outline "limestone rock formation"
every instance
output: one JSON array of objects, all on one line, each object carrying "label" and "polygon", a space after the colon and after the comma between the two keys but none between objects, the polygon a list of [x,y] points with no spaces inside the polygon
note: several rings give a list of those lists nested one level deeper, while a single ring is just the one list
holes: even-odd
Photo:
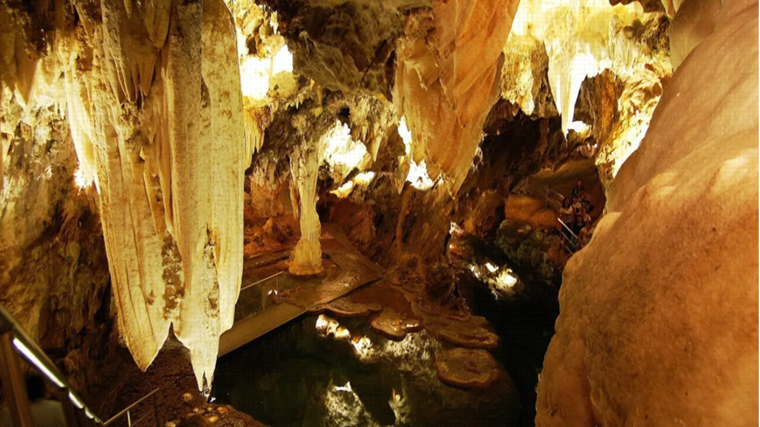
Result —
[{"label": "limestone rock formation", "polygon": [[430,6],[430,0],[391,0],[373,1],[361,0],[339,1],[334,0],[304,1],[265,0],[261,2],[278,13],[279,30],[294,53],[294,71],[310,78],[323,87],[336,91],[376,94],[389,99],[393,78],[393,54],[396,40],[402,32],[403,14],[398,9]]},{"label": "limestone rock formation", "polygon": [[433,180],[442,172],[451,191],[456,194],[469,171],[476,149],[482,138],[482,128],[490,108],[498,99],[501,83],[500,74],[503,61],[502,50],[506,42],[517,7],[518,1],[461,0],[463,1],[434,2],[432,12],[420,10],[410,14],[405,27],[404,34],[397,47],[397,62],[393,100],[400,116],[404,116],[413,136],[415,162],[425,159]]},{"label": "limestone rock formation", "polygon": [[195,2],[104,0],[90,4],[57,2],[49,7],[24,8],[9,3],[0,8],[17,34],[2,45],[3,71],[3,84],[13,91],[8,98],[28,111],[38,111],[54,103],[65,112],[78,160],[77,183],[84,188],[94,181],[99,194],[100,210],[120,333],[142,370],[148,367],[167,337],[171,323],[177,336],[191,351],[199,389],[212,381],[219,335],[232,326],[234,309],[240,286],[242,263],[243,178],[250,159],[245,143],[236,31],[231,14],[221,0]]},{"label": "limestone rock formation", "polygon": [[8,97],[4,98],[1,138],[7,150],[4,191],[0,192],[0,302],[56,361],[63,361],[62,370],[78,390],[98,380],[98,372],[109,350],[107,343],[111,334],[110,293],[108,267],[97,205],[97,195],[94,189],[81,189],[75,184],[74,175],[77,165],[77,158],[66,121],[53,106],[35,109],[28,115]]},{"label": "limestone rock formation", "polygon": [[[719,11],[704,7],[701,13],[718,14],[697,19],[701,22],[716,20],[714,31],[687,54],[665,90],[640,148],[624,164],[610,188],[606,215],[600,222],[591,243],[568,262],[560,295],[561,310],[539,383],[536,425],[753,425],[757,423],[758,341],[758,138],[758,4],[753,0],[724,1]],[[685,46],[680,38],[692,35],[673,32],[675,46]]]},{"label": "limestone rock formation", "polygon": [[298,197],[298,216],[300,223],[301,236],[294,250],[289,268],[291,275],[304,276],[319,274],[323,271],[321,246],[319,241],[321,234],[321,227],[319,217],[316,210],[316,193],[317,175],[319,164],[319,152],[313,149],[309,150],[298,147],[291,159],[291,170]]}]

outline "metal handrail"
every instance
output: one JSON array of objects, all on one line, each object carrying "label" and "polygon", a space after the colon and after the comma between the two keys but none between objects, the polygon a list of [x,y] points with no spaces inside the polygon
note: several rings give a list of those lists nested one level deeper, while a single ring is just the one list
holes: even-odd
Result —
[{"label": "metal handrail", "polygon": [[573,237],[577,239],[578,237],[564,222],[559,218],[556,219],[560,222],[560,223]]},{"label": "metal handrail", "polygon": [[[158,424],[158,415],[156,407],[155,394],[159,389],[155,389],[109,419],[105,423],[88,407],[77,393],[72,389],[71,385],[45,353],[16,320],[4,307],[0,304],[0,363],[1,367],[0,374],[5,390],[9,391],[9,397],[14,402],[8,402],[14,421],[21,427],[32,427],[31,408],[24,390],[23,377],[16,352],[21,354],[26,361],[64,393],[73,406],[91,422],[105,427],[125,414],[129,414],[129,410],[149,397],[154,396],[153,403],[155,416]],[[66,407],[68,402],[61,402]]]},{"label": "metal handrail", "polygon": [[133,408],[143,401],[152,396],[161,389],[157,388],[152,391],[141,398],[134,402],[118,413],[113,416],[103,423],[103,427],[107,426],[122,416],[126,414]]},{"label": "metal handrail", "polygon": [[253,283],[248,284],[242,287],[241,286],[241,291],[245,290],[252,287],[276,277],[281,275],[286,272],[285,271],[281,271],[267,277],[257,281]]},{"label": "metal handrail", "polygon": [[12,343],[18,353],[38,371],[59,388],[68,390],[68,398],[75,407],[84,412],[85,415],[96,424],[102,424],[102,420],[98,417],[92,411],[72,388],[71,386],[55,365],[8,311],[0,304],[0,332],[12,335]]},{"label": "metal handrail", "polygon": [[[577,249],[577,244],[573,241],[568,239],[564,233],[561,232],[562,236],[563,246],[571,252],[575,252]],[[560,218],[559,218],[556,218],[559,222],[570,234],[577,242],[579,238]],[[568,247],[564,242],[568,241],[572,247]]]}]

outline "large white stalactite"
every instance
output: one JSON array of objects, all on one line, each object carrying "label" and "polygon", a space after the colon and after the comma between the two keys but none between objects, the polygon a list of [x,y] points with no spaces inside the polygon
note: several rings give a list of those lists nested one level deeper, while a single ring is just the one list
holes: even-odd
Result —
[{"label": "large white stalactite", "polygon": [[103,0],[103,25],[95,30],[94,37],[101,35],[102,43],[95,43],[91,70],[83,70],[76,63],[85,59],[86,46],[75,43],[59,52],[64,62],[66,103],[82,172],[87,175],[94,170],[101,201],[103,226],[121,334],[140,368],[146,369],[160,349],[173,322],[175,335],[189,348],[199,388],[212,382],[220,334],[232,326],[242,271],[243,177],[249,160],[246,154],[236,36],[231,14],[221,0],[134,3],[130,0]]}]

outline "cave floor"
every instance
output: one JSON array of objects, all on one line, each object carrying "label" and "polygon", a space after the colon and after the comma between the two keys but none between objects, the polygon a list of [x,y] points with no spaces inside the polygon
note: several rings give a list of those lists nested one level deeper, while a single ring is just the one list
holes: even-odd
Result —
[{"label": "cave floor", "polygon": [[235,325],[220,338],[220,357],[301,315],[339,298],[365,285],[381,278],[380,269],[355,250],[338,231],[327,226],[320,240],[323,252],[323,260],[324,272],[320,275],[305,277],[298,277],[288,274],[288,262],[293,246],[268,253],[260,253],[245,259],[241,290],[235,313]]}]

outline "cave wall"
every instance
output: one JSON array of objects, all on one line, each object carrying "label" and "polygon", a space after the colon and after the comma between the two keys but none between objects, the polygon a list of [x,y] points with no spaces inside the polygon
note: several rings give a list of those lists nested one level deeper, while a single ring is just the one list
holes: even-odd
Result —
[{"label": "cave wall", "polygon": [[81,190],[74,184],[77,159],[67,122],[52,106],[24,116],[23,111],[6,103],[2,126],[2,141],[8,151],[4,160],[6,185],[0,200],[0,301],[51,357],[57,361],[74,386],[82,390],[100,380],[99,371],[114,342],[112,335],[113,313],[110,306],[110,279],[97,204],[97,195],[94,190]]},{"label": "cave wall", "polygon": [[[726,1],[714,17],[716,29],[687,55],[666,87],[641,146],[623,166],[610,187],[606,216],[602,219],[589,246],[573,257],[566,267],[560,297],[561,310],[539,382],[536,425],[757,425],[758,339],[758,163],[758,4],[753,1]],[[681,37],[695,37],[687,31],[670,33],[677,46]],[[715,9],[703,8],[703,13],[715,13]]]}]

